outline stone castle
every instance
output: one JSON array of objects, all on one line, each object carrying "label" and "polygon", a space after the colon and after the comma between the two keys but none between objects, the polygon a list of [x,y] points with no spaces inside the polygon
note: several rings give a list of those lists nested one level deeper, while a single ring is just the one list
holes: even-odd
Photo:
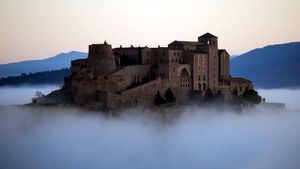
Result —
[{"label": "stone castle", "polygon": [[167,89],[171,89],[176,98],[178,103],[183,103],[188,102],[193,93],[196,92],[204,94],[209,90],[213,93],[221,92],[226,96],[230,96],[230,93],[234,90],[241,94],[247,89],[253,89],[252,82],[246,79],[240,78],[233,78],[230,74],[230,57],[227,51],[223,49],[218,49],[218,38],[210,33],[198,37],[198,41],[174,41],[166,47],[148,48],[150,47],[121,47],[112,49],[111,45],[106,43],[102,44],[93,44],[89,46],[89,53],[87,59],[81,59],[72,61],[71,66],[71,87],[73,102],[80,105],[92,105],[102,109],[117,109],[141,105],[152,105],[155,97],[158,91],[163,94]]}]

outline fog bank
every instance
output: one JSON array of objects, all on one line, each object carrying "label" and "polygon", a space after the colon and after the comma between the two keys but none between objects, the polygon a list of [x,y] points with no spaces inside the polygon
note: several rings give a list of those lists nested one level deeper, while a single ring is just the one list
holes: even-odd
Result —
[{"label": "fog bank", "polygon": [[141,115],[141,110],[137,109],[127,110],[121,118],[110,118],[97,114],[89,114],[81,110],[56,108],[48,109],[44,108],[2,107],[0,111],[0,168],[10,169],[14,168],[33,169],[54,169],[98,168],[108,169],[112,168],[121,169],[151,169],[155,168],[162,169],[170,168],[175,169],[193,169],[197,168],[216,169],[298,169],[300,165],[300,113],[293,111],[286,111],[270,112],[257,110],[240,114],[222,110],[210,110],[193,107],[186,108],[184,115],[175,122],[167,125],[156,120],[150,116]]},{"label": "fog bank", "polygon": [[39,91],[46,95],[47,93],[48,95],[51,91],[56,90],[60,87],[56,85],[43,85],[39,86],[37,85],[35,86],[18,86],[20,87],[12,86],[0,87],[0,106],[5,105],[19,105],[24,104],[31,103],[32,98],[35,97],[35,93],[38,91]]},{"label": "fog bank", "polygon": [[266,98],[266,101],[269,102],[276,102],[285,103],[287,108],[289,109],[296,110],[300,110],[300,90],[299,88],[297,89],[262,89],[258,90],[259,94],[264,98]]}]

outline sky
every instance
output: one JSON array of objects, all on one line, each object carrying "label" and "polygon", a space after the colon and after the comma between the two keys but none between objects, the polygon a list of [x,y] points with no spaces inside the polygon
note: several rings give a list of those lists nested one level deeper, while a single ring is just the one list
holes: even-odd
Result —
[{"label": "sky", "polygon": [[300,41],[300,0],[294,0],[205,0],[109,0],[4,0],[0,0],[0,64],[24,60],[48,58],[57,54],[74,50],[87,52],[89,43],[102,43],[106,40],[115,47],[120,45],[127,46],[132,44],[136,46],[166,46],[174,40],[183,40],[196,41],[198,36],[209,32],[219,37],[219,48],[225,48],[232,55],[241,54],[253,49],[271,44],[275,44]]}]

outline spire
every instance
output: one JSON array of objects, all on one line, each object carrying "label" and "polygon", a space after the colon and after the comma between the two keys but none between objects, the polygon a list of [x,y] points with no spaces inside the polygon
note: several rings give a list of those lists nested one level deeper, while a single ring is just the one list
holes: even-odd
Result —
[{"label": "spire", "polygon": [[106,39],[104,43],[106,46],[107,44]]}]

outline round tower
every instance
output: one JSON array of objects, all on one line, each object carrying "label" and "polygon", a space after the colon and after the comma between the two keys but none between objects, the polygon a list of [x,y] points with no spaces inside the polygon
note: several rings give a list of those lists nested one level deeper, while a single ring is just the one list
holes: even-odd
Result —
[{"label": "round tower", "polygon": [[104,44],[95,44],[89,45],[89,52],[87,62],[87,66],[94,69],[97,74],[100,75],[109,74],[116,70],[116,65],[111,45],[107,44],[105,40]]}]

